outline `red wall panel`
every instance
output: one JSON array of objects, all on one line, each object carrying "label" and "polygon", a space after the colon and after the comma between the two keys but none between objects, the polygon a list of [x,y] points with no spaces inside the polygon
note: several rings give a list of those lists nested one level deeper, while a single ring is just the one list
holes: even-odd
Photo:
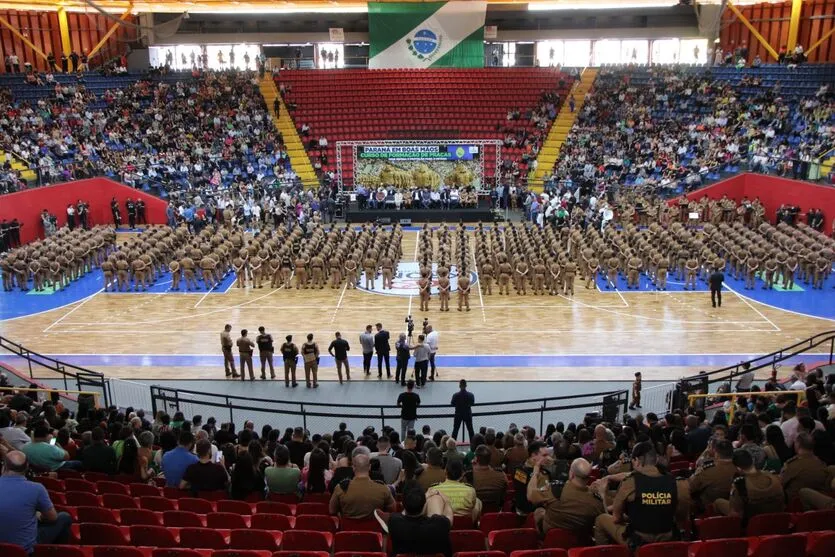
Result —
[{"label": "red wall panel", "polygon": [[[791,2],[773,4],[766,3],[737,7],[740,11],[777,52],[787,43],[791,16]],[[798,41],[806,50],[835,26],[835,0],[805,0],[802,6],[798,37]],[[732,49],[744,42],[749,46],[749,61],[758,55],[765,63],[774,61],[765,48],[738,19],[734,13],[726,9],[722,18],[722,28],[720,32],[720,43],[723,49]],[[835,62],[835,36],[831,36],[809,55],[809,62]]]},{"label": "red wall panel", "polygon": [[69,203],[77,203],[80,198],[90,205],[90,224],[112,224],[112,214],[110,210],[111,199],[115,196],[120,206],[123,218],[126,222],[125,202],[129,196],[133,199],[142,198],[146,204],[146,216],[149,223],[156,224],[163,224],[167,222],[166,215],[167,202],[143,192],[104,178],[93,178],[27,190],[6,195],[0,197],[0,220],[17,218],[23,225],[21,232],[21,242],[29,242],[44,236],[40,216],[42,210],[46,209],[51,213],[56,215],[60,226],[66,225],[66,208]]},{"label": "red wall panel", "polygon": [[[55,53],[56,59],[60,59],[62,48],[57,12],[34,11],[0,10],[0,15],[4,18],[39,49],[45,54]],[[97,13],[88,13],[68,12],[67,17],[72,49],[79,53],[91,50],[104,36],[114,21]],[[0,26],[0,60],[10,54],[15,52],[21,60],[21,67],[25,61],[30,61],[37,70],[46,70],[46,61],[4,26]],[[96,56],[91,61],[92,66],[98,65],[102,62],[125,51],[127,42],[135,40],[136,32],[134,28],[121,26],[108,40]],[[135,24],[136,18],[131,16],[126,20]],[[0,63],[0,71],[5,71],[4,65]]]}]

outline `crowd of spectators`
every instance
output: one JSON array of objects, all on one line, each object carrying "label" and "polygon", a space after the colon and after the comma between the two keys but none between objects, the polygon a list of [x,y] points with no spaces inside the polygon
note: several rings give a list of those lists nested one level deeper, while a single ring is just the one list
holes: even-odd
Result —
[{"label": "crowd of spectators", "polygon": [[[162,479],[166,486],[191,492],[222,491],[227,498],[257,502],[271,493],[301,498],[310,493],[327,496],[331,514],[354,519],[376,518],[398,546],[416,553],[448,552],[450,521],[457,517],[478,522],[482,513],[499,511],[508,501],[519,515],[533,514],[541,535],[553,528],[569,529],[581,539],[601,543],[644,543],[677,537],[677,528],[711,504],[716,512],[748,518],[762,512],[779,511],[798,503],[807,509],[835,507],[829,491],[835,488],[835,395],[832,377],[824,384],[820,371],[806,375],[807,398],[799,405],[797,395],[758,390],[739,399],[732,415],[727,405],[714,411],[710,420],[704,408],[693,407],[659,416],[653,413],[625,415],[618,423],[587,416],[582,422],[549,424],[544,432],[511,424],[505,432],[482,427],[463,448],[443,430],[432,431],[428,424],[402,435],[389,426],[378,432],[372,425],[354,435],[343,422],[335,432],[310,433],[301,427],[257,427],[249,420],[242,427],[181,413],[149,415],[132,408],[87,409],[84,400],[74,416],[54,397],[44,402],[26,389],[3,396],[0,412],[0,454],[6,462],[2,482],[21,481],[21,476],[70,469],[104,473],[140,483]],[[0,527],[0,542],[11,541],[30,547],[38,539],[66,540],[68,517],[56,513],[44,492],[16,490],[0,502],[0,516],[32,505],[42,512],[44,532],[38,537],[30,527],[22,540],[20,531]],[[633,492],[641,477],[668,478],[680,495],[669,506],[669,530],[644,530]],[[405,514],[441,536],[418,538],[404,533],[401,515],[393,514],[396,500],[403,502]],[[621,527],[629,519],[631,535]],[[603,511],[611,503],[612,515]]]},{"label": "crowd of spectators", "polygon": [[555,181],[570,179],[577,183],[642,185],[674,189],[681,185],[692,189],[725,168],[746,168],[753,171],[805,179],[812,160],[830,146],[835,135],[835,97],[831,88],[825,85],[812,97],[793,99],[783,94],[781,84],[767,85],[758,77],[744,77],[737,86],[714,79],[709,70],[696,72],[688,68],[653,67],[649,69],[603,69],[598,75],[594,90],[590,92],[562,149],[551,179]]}]

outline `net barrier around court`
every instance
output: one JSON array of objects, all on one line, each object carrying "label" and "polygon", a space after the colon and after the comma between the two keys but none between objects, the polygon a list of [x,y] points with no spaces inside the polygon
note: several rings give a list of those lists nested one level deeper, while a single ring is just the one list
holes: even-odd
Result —
[{"label": "net barrier around court", "polygon": [[[275,428],[302,427],[312,432],[324,433],[335,431],[343,421],[352,431],[361,431],[370,425],[379,431],[387,425],[400,430],[400,409],[395,405],[364,405],[305,402],[304,403],[218,394],[157,386],[151,386],[151,408],[155,413],[161,410],[171,414],[179,410],[189,417],[200,415],[204,421],[212,415],[219,422],[233,422],[239,429],[247,419],[254,423],[257,430],[268,424]],[[473,428],[488,427],[503,430],[513,423],[520,427],[528,425],[542,432],[548,424],[580,422],[589,414],[607,421],[615,421],[622,418],[627,410],[628,390],[613,391],[523,400],[478,403],[473,406]],[[450,405],[421,405],[418,410],[417,430],[428,424],[434,432],[439,429],[452,430],[454,413]]]}]

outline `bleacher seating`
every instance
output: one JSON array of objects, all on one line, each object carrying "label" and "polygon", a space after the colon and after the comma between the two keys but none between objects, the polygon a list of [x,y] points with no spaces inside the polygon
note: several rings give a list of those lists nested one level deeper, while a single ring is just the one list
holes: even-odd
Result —
[{"label": "bleacher seating", "polygon": [[[293,114],[295,125],[310,125],[312,137],[324,136],[329,140],[326,152],[331,168],[336,161],[336,141],[443,139],[503,139],[508,110],[519,109],[522,114],[534,108],[544,92],[557,92],[563,99],[574,79],[553,68],[486,68],[481,69],[375,70],[282,71],[275,81],[288,87],[286,101],[296,103],[297,107]],[[353,182],[352,161],[343,159],[343,179],[349,187]],[[522,148],[503,149],[503,157],[521,163]],[[523,118],[513,122],[513,127],[534,131],[531,122]],[[485,161],[485,174],[490,169],[495,167],[495,159]],[[310,156],[319,158],[320,148],[309,149]]]}]

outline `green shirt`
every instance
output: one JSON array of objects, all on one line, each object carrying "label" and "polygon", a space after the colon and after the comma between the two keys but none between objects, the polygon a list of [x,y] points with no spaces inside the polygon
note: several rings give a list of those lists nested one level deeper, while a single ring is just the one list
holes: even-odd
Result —
[{"label": "green shirt", "polygon": [[298,490],[298,484],[300,480],[301,472],[298,468],[283,468],[271,466],[265,470],[264,474],[268,490],[273,493],[284,494],[296,493]]},{"label": "green shirt", "polygon": [[65,451],[58,447],[45,442],[34,442],[24,445],[21,450],[28,458],[30,465],[42,469],[47,469],[51,471],[56,471],[63,465],[64,461]]}]

